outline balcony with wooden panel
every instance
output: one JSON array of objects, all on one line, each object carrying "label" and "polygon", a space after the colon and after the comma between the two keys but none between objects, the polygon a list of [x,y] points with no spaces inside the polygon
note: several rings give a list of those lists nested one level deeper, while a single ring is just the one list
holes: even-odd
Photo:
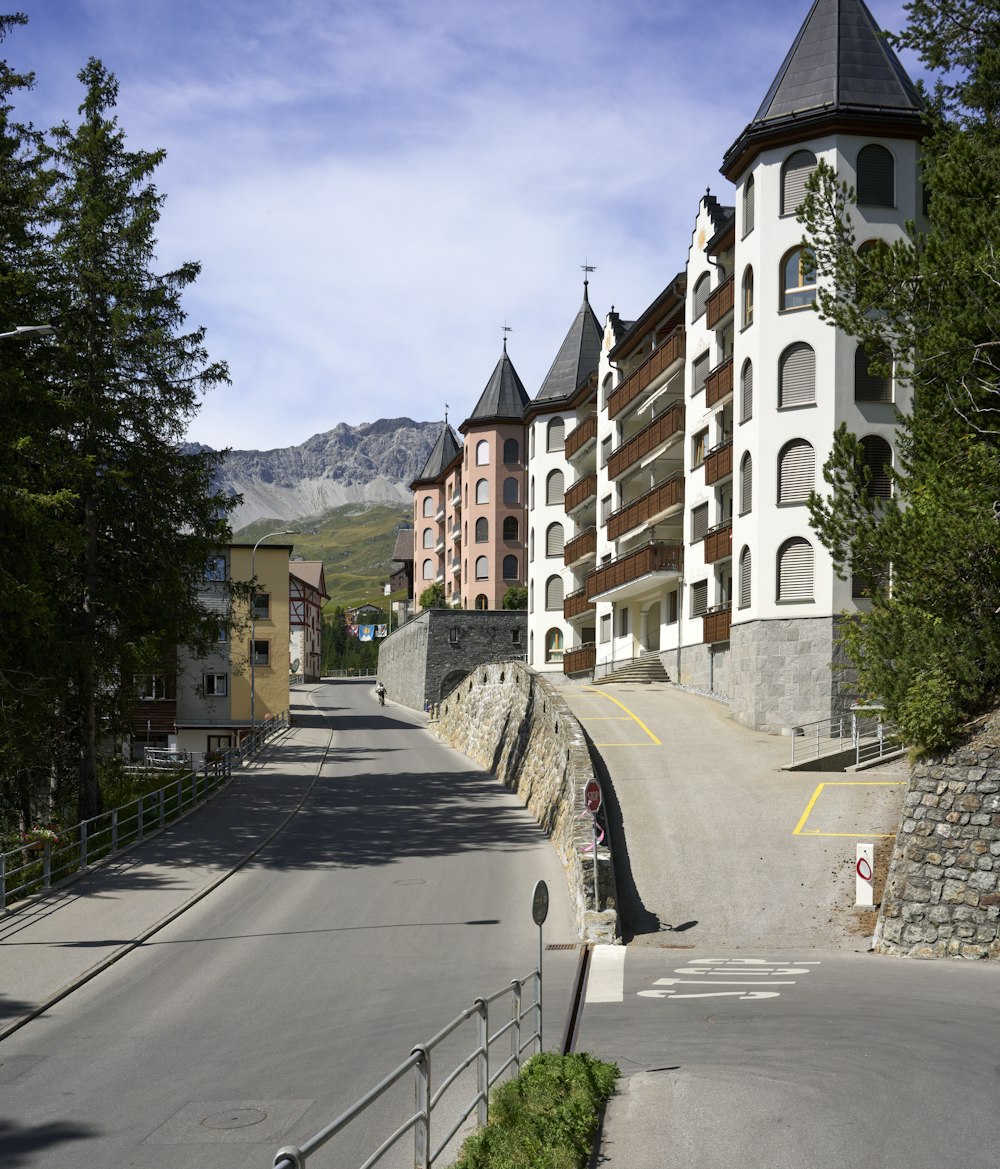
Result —
[{"label": "balcony with wooden panel", "polygon": [[628,504],[609,515],[607,521],[607,538],[612,541],[647,524],[656,522],[682,506],[684,495],[683,475],[677,473]]},{"label": "balcony with wooden panel", "polygon": [[596,444],[597,432],[597,418],[596,413],[592,413],[578,423],[565,439],[564,453],[567,460],[572,460],[587,451],[591,444]]},{"label": "balcony with wooden panel", "polygon": [[733,361],[731,357],[710,371],[705,380],[706,406],[710,408],[720,403],[733,393]]},{"label": "balcony with wooden panel", "polygon": [[685,417],[684,403],[676,402],[616,450],[608,459],[607,467],[609,476],[614,479],[619,477],[638,464],[641,460],[667,444],[683,437]]},{"label": "balcony with wooden panel", "polygon": [[580,479],[567,490],[564,495],[564,509],[568,515],[583,506],[591,500],[596,500],[597,488],[597,479],[596,472],[591,472]]},{"label": "balcony with wooden panel", "polygon": [[586,616],[594,617],[595,603],[587,597],[585,588],[564,596],[563,607],[563,615],[566,620],[571,620]]},{"label": "balcony with wooden panel", "polygon": [[731,602],[708,609],[703,615],[703,641],[708,644],[729,641],[731,624]]},{"label": "balcony with wooden panel", "polygon": [[580,561],[596,556],[596,540],[597,536],[596,527],[589,527],[583,532],[566,542],[563,550],[564,564],[570,566]]},{"label": "balcony with wooden panel", "polygon": [[615,418],[642,396],[650,386],[685,358],[685,332],[683,326],[677,326],[643,363],[634,370],[608,397],[607,410],[609,418]]},{"label": "balcony with wooden panel", "polygon": [[679,543],[660,542],[648,544],[602,566],[587,575],[585,586],[586,595],[591,599],[599,597],[623,598],[628,596],[639,595],[648,590],[650,586],[657,587],[667,579],[679,576],[683,570],[683,546]]},{"label": "balcony with wooden panel", "polygon": [[562,665],[564,674],[572,674],[593,671],[596,664],[596,644],[588,643],[579,647],[564,651]]},{"label": "balcony with wooden panel", "polygon": [[704,464],[705,484],[711,485],[732,475],[733,463],[733,440],[730,438],[710,449],[706,454]]},{"label": "balcony with wooden panel", "polygon": [[733,311],[734,305],[734,275],[730,275],[726,280],[710,293],[706,302],[706,323],[708,328],[714,329],[720,326]]},{"label": "balcony with wooden panel", "polygon": [[703,547],[704,560],[706,564],[714,563],[732,557],[732,520],[730,519],[709,529],[704,538]]}]

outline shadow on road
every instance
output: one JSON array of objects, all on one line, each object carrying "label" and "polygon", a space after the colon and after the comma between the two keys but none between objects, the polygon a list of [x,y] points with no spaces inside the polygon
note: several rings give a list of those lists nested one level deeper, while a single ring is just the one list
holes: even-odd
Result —
[{"label": "shadow on road", "polygon": [[17,1169],[21,1166],[38,1165],[37,1155],[46,1149],[71,1141],[78,1141],[97,1136],[101,1130],[93,1126],[69,1121],[48,1122],[34,1126],[22,1125],[14,1121],[0,1118],[0,1146],[3,1150],[3,1164],[6,1169]]}]

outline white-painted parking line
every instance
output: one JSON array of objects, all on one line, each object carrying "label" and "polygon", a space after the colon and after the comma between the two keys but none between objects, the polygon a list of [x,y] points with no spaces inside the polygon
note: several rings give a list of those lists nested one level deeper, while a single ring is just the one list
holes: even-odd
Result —
[{"label": "white-painted parking line", "polygon": [[[748,989],[762,987],[791,986],[796,984],[798,977],[811,973],[810,967],[819,965],[818,961],[784,963],[758,959],[736,958],[689,959],[686,966],[675,968],[674,973],[686,977],[657,979],[652,984],[652,988],[636,992],[638,996],[659,999],[682,999],[716,997],[733,997],[745,1001],[779,997],[782,992],[769,989]],[[686,987],[711,988],[687,991]]]},{"label": "white-painted parking line", "polygon": [[592,950],[586,988],[585,1003],[613,1003],[622,1002],[624,997],[624,968],[627,951],[624,946],[598,945]]}]

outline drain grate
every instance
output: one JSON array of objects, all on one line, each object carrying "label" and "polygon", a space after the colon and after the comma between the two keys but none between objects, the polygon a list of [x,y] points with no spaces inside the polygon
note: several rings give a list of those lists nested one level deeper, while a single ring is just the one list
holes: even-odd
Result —
[{"label": "drain grate", "polygon": [[551,943],[546,944],[545,949],[550,951],[555,950],[574,950],[578,948],[578,943]]}]

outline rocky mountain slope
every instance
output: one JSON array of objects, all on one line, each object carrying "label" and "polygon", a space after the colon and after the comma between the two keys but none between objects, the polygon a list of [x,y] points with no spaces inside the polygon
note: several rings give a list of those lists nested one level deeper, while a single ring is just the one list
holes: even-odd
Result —
[{"label": "rocky mountain slope", "polygon": [[351,426],[343,423],[296,446],[266,451],[232,451],[227,455],[217,481],[224,492],[243,495],[243,502],[230,518],[234,531],[261,518],[292,520],[319,515],[343,504],[367,502],[399,505],[411,501],[408,484],[420,473],[441,431],[441,422],[416,422],[404,417]]}]

